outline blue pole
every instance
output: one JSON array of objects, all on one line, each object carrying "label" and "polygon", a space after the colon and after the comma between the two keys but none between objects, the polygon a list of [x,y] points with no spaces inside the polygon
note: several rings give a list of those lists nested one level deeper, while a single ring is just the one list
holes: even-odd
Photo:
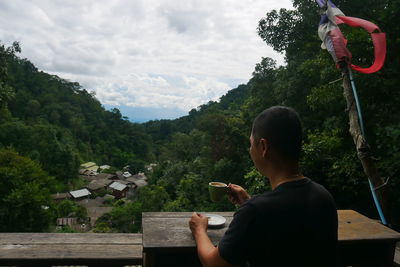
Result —
[{"label": "blue pole", "polygon": [[[361,109],[360,103],[357,92],[351,68],[348,65],[348,71],[353,93],[355,100],[358,117],[360,123],[361,133],[365,140],[365,132],[363,119]],[[377,209],[382,222],[385,225],[387,225],[387,222],[382,210],[380,203],[376,195],[375,189],[371,181],[368,176],[368,179],[370,188],[374,201],[375,205]]]},{"label": "blue pole", "polygon": [[363,119],[361,111],[361,108],[358,96],[356,89],[355,83],[353,77],[352,71],[350,67],[348,65],[349,77],[350,75],[350,80],[352,87],[353,94],[355,99],[358,116],[360,124],[361,132],[363,137],[366,138],[365,134],[364,125]]}]

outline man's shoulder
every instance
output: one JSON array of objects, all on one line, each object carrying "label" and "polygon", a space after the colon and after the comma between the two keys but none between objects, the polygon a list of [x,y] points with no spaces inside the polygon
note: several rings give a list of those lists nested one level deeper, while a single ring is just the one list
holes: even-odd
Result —
[{"label": "man's shoulder", "polygon": [[255,213],[259,212],[259,208],[263,206],[263,210],[265,213],[265,208],[271,205],[271,206],[275,205],[276,201],[276,199],[273,191],[269,191],[258,195],[256,195],[252,197],[242,205],[239,209],[239,211],[246,211],[246,213]]},{"label": "man's shoulder", "polygon": [[303,202],[321,202],[334,204],[334,200],[332,196],[326,188],[320,184],[306,177],[303,181],[290,182],[283,184],[274,190],[268,191],[253,197],[244,204],[243,207],[264,213],[270,210],[279,210],[285,207],[296,206]]},{"label": "man's shoulder", "polygon": [[312,180],[310,186],[312,187],[314,192],[313,192],[315,196],[321,198],[319,199],[323,200],[334,203],[334,201],[333,197],[329,191],[322,185]]}]

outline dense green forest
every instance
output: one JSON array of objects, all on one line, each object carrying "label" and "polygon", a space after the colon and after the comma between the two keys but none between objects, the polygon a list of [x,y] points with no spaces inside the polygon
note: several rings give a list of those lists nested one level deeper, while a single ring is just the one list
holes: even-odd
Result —
[{"label": "dense green forest", "polygon": [[[147,162],[157,162],[158,166],[149,175],[149,185],[141,189],[132,203],[118,205],[99,220],[96,230],[100,232],[122,231],[127,232],[140,231],[141,211],[188,211],[235,210],[234,206],[227,202],[211,203],[207,191],[207,182],[214,180],[241,184],[253,195],[269,189],[268,181],[253,168],[248,152],[250,127],[254,117],[264,109],[274,105],[294,106],[302,118],[305,135],[301,162],[303,173],[326,187],[333,195],[339,209],[353,209],[378,219],[366,178],[356,154],[354,144],[348,130],[348,118],[340,80],[341,74],[326,50],[321,50],[316,28],[319,18],[318,8],[312,0],[293,0],[294,10],[273,10],[261,18],[257,30],[260,37],[277,51],[284,53],[286,64],[280,67],[269,57],[256,64],[252,77],[248,82],[230,91],[217,102],[210,102],[190,111],[189,115],[173,120],[150,121],[144,124],[132,124],[116,110],[106,111],[95,97],[80,85],[37,70],[28,60],[16,57],[20,46],[0,47],[0,148],[0,185],[2,196],[0,203],[0,219],[7,217],[9,201],[22,201],[14,194],[28,194],[22,186],[24,179],[34,184],[40,190],[51,192],[64,185],[73,182],[79,163],[90,159],[120,167],[125,165],[140,166]],[[345,14],[373,21],[387,34],[387,57],[385,65],[378,73],[367,75],[355,74],[366,125],[367,137],[373,151],[382,176],[390,178],[392,212],[400,209],[400,183],[398,179],[400,172],[400,113],[397,105],[400,101],[400,41],[397,15],[400,11],[400,2],[388,0],[379,1],[365,0],[345,1],[334,1]],[[373,47],[368,35],[360,30],[343,27],[355,65],[369,66],[373,58]],[[31,224],[9,229],[18,231],[41,230],[34,227],[39,218],[31,216]],[[49,205],[44,197],[30,202],[32,206]],[[400,214],[393,212],[394,226],[398,229],[400,222]],[[24,173],[22,164],[31,166]],[[51,214],[40,218],[52,218]]]}]

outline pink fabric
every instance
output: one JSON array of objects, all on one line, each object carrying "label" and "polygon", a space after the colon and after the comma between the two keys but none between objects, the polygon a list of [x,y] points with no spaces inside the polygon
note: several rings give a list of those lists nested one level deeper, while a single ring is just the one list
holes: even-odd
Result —
[{"label": "pink fabric", "polygon": [[[352,17],[342,16],[336,16],[336,23],[340,24],[344,23],[352,27],[361,27],[370,33],[373,41],[374,47],[374,55],[375,57],[374,62],[371,66],[367,68],[363,68],[356,65],[350,64],[351,68],[359,72],[368,74],[376,72],[380,70],[383,66],[385,61],[386,53],[386,35],[380,31],[379,27],[371,22],[361,19]],[[346,52],[344,52],[344,49],[349,53],[346,47],[343,48],[339,47],[341,41],[336,41],[338,46],[337,55],[338,59],[341,59],[341,57],[346,56]],[[334,40],[333,42],[336,52],[335,42]],[[343,41],[345,39],[342,34]],[[351,53],[349,58],[350,60],[351,55]]]},{"label": "pink fabric", "polygon": [[329,32],[328,36],[330,37],[333,47],[334,53],[336,58],[336,62],[343,62],[341,61],[349,62],[352,56],[350,52],[347,48],[346,45],[347,45],[347,41],[338,27],[335,29]]}]

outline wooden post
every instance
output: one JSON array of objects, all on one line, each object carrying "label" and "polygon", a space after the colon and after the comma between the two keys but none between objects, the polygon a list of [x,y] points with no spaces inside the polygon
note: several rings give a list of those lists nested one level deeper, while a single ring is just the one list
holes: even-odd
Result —
[{"label": "wooden post", "polygon": [[389,203],[389,190],[388,186],[379,187],[384,184],[383,178],[379,175],[378,170],[373,159],[369,145],[363,136],[360,125],[354,96],[352,90],[347,66],[342,68],[343,84],[344,89],[343,94],[346,100],[347,104],[347,110],[349,117],[349,131],[352,137],[356,147],[358,157],[362,164],[364,172],[371,182],[374,188],[380,187],[379,189],[375,190],[377,198],[381,205],[383,213],[390,226],[391,224],[391,217]]}]

